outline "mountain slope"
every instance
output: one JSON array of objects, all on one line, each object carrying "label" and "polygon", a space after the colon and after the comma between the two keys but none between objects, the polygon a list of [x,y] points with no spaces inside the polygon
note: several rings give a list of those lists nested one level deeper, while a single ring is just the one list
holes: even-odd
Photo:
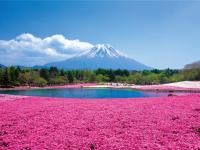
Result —
[{"label": "mountain slope", "polygon": [[59,68],[70,69],[95,69],[99,68],[112,69],[119,69],[138,70],[150,70],[151,68],[136,61],[126,56],[109,45],[100,45],[100,44],[94,47],[90,50],[84,53],[79,55],[63,61],[50,63],[45,65],[45,67],[55,66]]},{"label": "mountain slope", "polygon": [[5,68],[7,66],[5,66],[1,64],[0,63],[0,68]]},{"label": "mountain slope", "polygon": [[196,62],[189,64],[185,65],[184,69],[191,69],[196,68],[200,68],[200,61],[196,61]]}]

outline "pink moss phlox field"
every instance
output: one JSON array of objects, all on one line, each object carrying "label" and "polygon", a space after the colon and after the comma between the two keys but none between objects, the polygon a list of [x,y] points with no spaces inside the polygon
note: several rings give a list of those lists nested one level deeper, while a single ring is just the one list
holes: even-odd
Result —
[{"label": "pink moss phlox field", "polygon": [[177,96],[156,98],[116,99],[95,99],[89,100],[52,98],[48,98],[21,96],[0,95],[0,150],[41,150],[45,149],[54,150],[62,150],[66,149],[75,150],[79,149],[84,150],[96,149],[103,150],[114,150],[118,149],[123,150],[141,150],[145,149],[152,150],[199,150],[200,148],[200,95]]}]

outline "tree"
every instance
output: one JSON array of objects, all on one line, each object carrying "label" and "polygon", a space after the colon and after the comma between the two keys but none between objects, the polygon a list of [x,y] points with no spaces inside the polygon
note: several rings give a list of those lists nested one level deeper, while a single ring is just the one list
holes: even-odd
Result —
[{"label": "tree", "polygon": [[165,73],[161,73],[159,76],[160,84],[168,83],[169,80]]},{"label": "tree", "polygon": [[15,67],[11,66],[9,69],[9,73],[10,81],[11,85],[18,85],[17,81],[18,77],[18,73],[16,71]]},{"label": "tree", "polygon": [[0,81],[2,87],[9,87],[10,86],[10,82],[9,78],[8,69],[6,68],[2,74]]},{"label": "tree", "polygon": [[127,83],[132,84],[136,84],[135,80],[135,76],[133,75],[129,75],[127,79]]},{"label": "tree", "polygon": [[44,68],[40,70],[40,77],[44,78],[47,82],[48,81],[50,77],[48,69],[44,69]]},{"label": "tree", "polygon": [[156,74],[160,74],[161,71],[158,69],[154,69],[152,70],[151,71],[151,72]]},{"label": "tree", "polygon": [[169,82],[178,82],[184,80],[183,75],[180,73],[176,74],[175,74],[169,78]]},{"label": "tree", "polygon": [[18,78],[20,85],[27,85],[28,83],[28,77],[26,73],[20,73]]},{"label": "tree", "polygon": [[[134,81],[131,81],[135,84],[140,84],[141,85],[145,84],[144,77],[142,74],[143,73],[138,73],[140,72],[136,73],[133,75],[132,75],[131,79]],[[130,81],[130,80],[129,79],[129,81]]]},{"label": "tree", "polygon": [[55,85],[63,85],[68,83],[68,82],[67,78],[63,76],[58,76],[60,77],[50,78],[49,83]]},{"label": "tree", "polygon": [[98,69],[94,72],[98,75],[99,74],[106,75],[107,70],[105,69],[100,68]]},{"label": "tree", "polygon": [[182,75],[183,73],[184,79],[185,80],[190,80],[191,81],[196,80],[200,80],[200,69],[195,69],[197,68],[193,69],[189,69],[183,70]]},{"label": "tree", "polygon": [[44,78],[38,77],[34,80],[34,86],[41,86],[42,87],[47,85],[47,82]]},{"label": "tree", "polygon": [[93,72],[91,75],[90,73],[89,80],[90,84],[91,83],[95,82],[96,78],[96,76]]},{"label": "tree", "polygon": [[82,70],[76,70],[74,74],[75,74],[75,78],[80,81],[84,79],[84,71]]},{"label": "tree", "polygon": [[92,80],[94,81],[95,79],[92,79],[93,78],[94,78],[94,76],[91,78],[91,77],[93,73],[92,71],[88,70],[84,70],[83,73],[83,78],[84,82],[92,82]]},{"label": "tree", "polygon": [[144,83],[148,85],[155,84],[159,84],[159,76],[158,75],[154,73],[150,73],[149,75],[145,76],[144,81],[146,82]]},{"label": "tree", "polygon": [[123,83],[127,81],[127,77],[125,76],[115,76],[115,81],[118,82],[123,82]]},{"label": "tree", "polygon": [[110,69],[107,74],[108,74],[109,82],[113,82],[115,80],[115,76],[113,71],[114,70]]},{"label": "tree", "polygon": [[101,74],[97,75],[96,76],[96,80],[95,78],[96,82],[100,83],[101,82],[106,82],[110,79],[108,77]]},{"label": "tree", "polygon": [[15,70],[15,74],[16,80],[18,80],[19,74],[21,70],[18,66]]},{"label": "tree", "polygon": [[143,70],[145,71],[142,71],[142,75],[146,76],[151,74],[151,72],[147,70]]},{"label": "tree", "polygon": [[68,71],[62,70],[64,69],[59,70],[55,67],[51,67],[50,69],[26,69],[17,67],[10,67],[6,68],[0,68],[0,85],[5,87],[12,86],[21,85],[40,86],[44,86],[48,84],[64,84],[69,83],[92,82],[124,82],[144,85],[145,84],[155,84],[181,81],[186,80],[200,80],[200,69],[196,68],[184,70],[174,70],[170,69],[162,70],[155,69],[151,71],[132,71],[117,69],[118,70],[106,69],[98,69],[93,71],[89,70],[74,70]]},{"label": "tree", "polygon": [[56,77],[58,74],[59,73],[57,67],[50,67],[49,71],[50,75],[50,77]]},{"label": "tree", "polygon": [[125,69],[124,71],[123,69],[123,75],[125,76],[129,76],[130,75],[129,71]]},{"label": "tree", "polygon": [[65,76],[65,72],[64,69],[61,69],[60,72],[60,76]]},{"label": "tree", "polygon": [[67,78],[69,82],[69,83],[73,83],[74,80],[72,75],[71,71],[68,71],[67,74]]},{"label": "tree", "polygon": [[27,82],[29,85],[30,86],[43,86],[47,85],[47,82],[44,78],[40,77],[40,75],[38,71],[31,70],[31,71],[26,73],[27,78]]}]

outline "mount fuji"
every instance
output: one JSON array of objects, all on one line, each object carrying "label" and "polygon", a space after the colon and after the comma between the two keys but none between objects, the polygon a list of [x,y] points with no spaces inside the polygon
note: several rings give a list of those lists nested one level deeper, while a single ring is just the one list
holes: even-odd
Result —
[{"label": "mount fuji", "polygon": [[118,69],[137,70],[148,70],[152,69],[152,68],[145,65],[136,61],[135,60],[128,57],[124,54],[119,51],[114,49],[112,46],[105,44],[98,44],[88,51],[85,52],[75,56],[63,61],[49,63],[43,66],[46,67],[54,66],[56,67],[71,70],[76,69],[80,69],[80,70],[84,69],[88,69],[92,70],[100,68],[109,69]]}]

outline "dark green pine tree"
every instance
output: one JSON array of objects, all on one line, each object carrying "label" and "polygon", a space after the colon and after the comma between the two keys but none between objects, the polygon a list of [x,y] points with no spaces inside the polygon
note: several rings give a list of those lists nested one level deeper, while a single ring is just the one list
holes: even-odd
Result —
[{"label": "dark green pine tree", "polygon": [[49,70],[47,69],[41,69],[40,72],[40,76],[43,78],[48,81],[50,77]]},{"label": "dark green pine tree", "polygon": [[12,65],[9,70],[10,79],[10,83],[11,85],[15,85],[16,80],[17,82],[17,77],[15,71],[15,69]]},{"label": "dark green pine tree", "polygon": [[15,75],[17,82],[18,80],[19,74],[21,70],[18,66],[15,70]]},{"label": "dark green pine tree", "polygon": [[114,73],[112,69],[108,70],[108,72],[109,82],[113,82],[115,80],[115,76]]},{"label": "dark green pine tree", "polygon": [[60,75],[63,76],[65,76],[65,72],[64,69],[61,69],[60,71]]},{"label": "dark green pine tree", "polygon": [[74,80],[72,74],[70,70],[67,74],[67,76],[69,83],[73,83]]},{"label": "dark green pine tree", "polygon": [[0,80],[1,86],[4,87],[9,87],[10,86],[10,82],[9,77],[8,69],[6,68],[2,75],[2,76]]},{"label": "dark green pine tree", "polygon": [[49,71],[50,75],[50,77],[54,78],[58,75],[59,71],[58,71],[57,67],[50,67]]}]

